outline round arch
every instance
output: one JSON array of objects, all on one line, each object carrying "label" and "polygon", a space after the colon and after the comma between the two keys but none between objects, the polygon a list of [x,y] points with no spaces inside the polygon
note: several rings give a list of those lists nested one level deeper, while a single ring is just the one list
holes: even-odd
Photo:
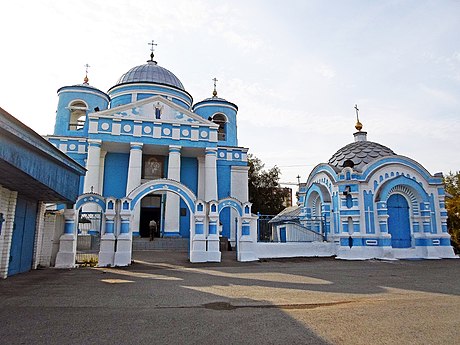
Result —
[{"label": "round arch", "polygon": [[[81,230],[84,232],[87,231],[91,234],[100,236],[104,230],[106,207],[106,199],[100,195],[95,193],[86,193],[81,195],[77,199],[74,207],[75,211],[75,227],[78,234],[80,229]],[[80,228],[80,224],[89,224],[89,229],[84,229],[84,225],[82,229]],[[83,206],[89,206],[89,210],[83,211]],[[98,210],[102,212],[96,211]]]},{"label": "round arch", "polygon": [[104,213],[106,210],[106,199],[100,195],[99,194],[91,193],[87,193],[80,195],[77,199],[75,205],[75,210],[78,211],[83,205],[88,204],[95,204],[99,206],[100,206]]},{"label": "round arch", "polygon": [[218,209],[218,211],[219,215],[221,211],[227,207],[230,207],[234,209],[238,212],[240,218],[241,217],[243,216],[243,204],[238,200],[234,198],[230,197],[227,198],[219,200]]},{"label": "round arch", "polygon": [[85,105],[87,111],[89,109],[89,105],[88,104],[85,100],[81,99],[72,99],[68,104],[67,106],[68,108],[75,107],[76,104],[81,103]]},{"label": "round arch", "polygon": [[330,203],[331,201],[331,196],[328,190],[324,185],[317,183],[313,183],[308,190],[305,197],[304,206],[307,207],[311,207],[311,204],[312,206],[314,199],[315,201],[318,195],[322,203]]},{"label": "round arch", "polygon": [[[239,240],[241,235],[249,235],[250,230],[248,228],[248,224],[243,219],[244,212],[246,211],[245,206],[248,206],[242,203],[237,199],[232,197],[228,197],[218,201],[217,208],[217,213],[220,221],[221,213],[222,211],[228,208],[234,210],[237,214],[234,223],[231,215],[231,211],[227,216],[229,217],[228,222],[229,220],[228,227],[229,225],[227,236],[235,250],[237,259],[238,258],[239,248]],[[224,229],[222,229],[224,237]]]},{"label": "round arch", "polygon": [[[154,192],[171,192],[176,194],[180,196],[184,201],[192,214],[196,213],[195,212],[195,207],[196,197],[194,193],[187,187],[179,182],[174,180],[164,179],[159,179],[155,180],[152,180],[143,184],[132,190],[126,198],[122,205],[122,209],[126,210],[127,206],[131,212],[139,201],[145,196]],[[126,205],[127,200],[131,201]]]},{"label": "round arch", "polygon": [[332,229],[334,226],[334,219],[331,219],[331,215],[330,211],[331,207],[331,195],[327,187],[322,184],[316,182],[311,185],[306,194],[304,205],[304,210],[305,208],[307,218],[304,222],[314,221],[311,225],[316,232],[322,232],[326,240],[329,232],[330,232],[331,226],[330,222],[332,222]]},{"label": "round arch", "polygon": [[397,177],[387,181],[380,186],[376,193],[376,202],[385,201],[389,198],[392,193],[401,192],[399,193],[406,195],[410,199],[410,203],[414,206],[417,206],[417,202],[429,202],[428,196],[426,192],[420,184],[413,180],[405,176],[401,175]]}]

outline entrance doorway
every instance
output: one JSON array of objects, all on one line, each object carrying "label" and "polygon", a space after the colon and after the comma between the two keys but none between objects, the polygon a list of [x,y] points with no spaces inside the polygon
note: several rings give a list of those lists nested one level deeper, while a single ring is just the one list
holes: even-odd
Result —
[{"label": "entrance doorway", "polygon": [[153,236],[157,238],[161,236],[161,231],[163,223],[163,195],[147,195],[142,199],[141,204],[141,209],[139,227],[139,233],[140,237],[150,238],[150,229],[149,225],[150,221],[154,220],[157,225],[156,231]]},{"label": "entrance doorway", "polygon": [[393,194],[388,198],[387,205],[389,218],[388,223],[389,232],[392,237],[392,248],[407,248],[411,247],[410,221],[409,218],[409,206],[407,201],[402,195],[398,194]]}]

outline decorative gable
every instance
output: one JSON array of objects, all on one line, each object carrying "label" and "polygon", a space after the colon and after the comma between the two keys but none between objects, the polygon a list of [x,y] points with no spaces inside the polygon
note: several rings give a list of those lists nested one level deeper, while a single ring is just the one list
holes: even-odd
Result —
[{"label": "decorative gable", "polygon": [[[89,122],[89,133],[92,138],[99,138],[105,140],[108,134],[112,141],[123,141],[132,140],[128,137],[135,137],[137,141],[153,144],[178,144],[188,146],[205,146],[211,143],[217,143],[217,135],[218,125],[201,117],[160,96],[154,96],[143,100],[98,112],[88,114]],[[190,142],[196,142],[192,145]]]},{"label": "decorative gable", "polygon": [[111,116],[117,118],[131,118],[137,120],[148,120],[158,122],[178,123],[199,124],[213,126],[217,126],[212,122],[207,120],[179,106],[173,102],[160,96],[154,96],[143,100],[95,113],[90,113],[90,118],[105,116]]}]

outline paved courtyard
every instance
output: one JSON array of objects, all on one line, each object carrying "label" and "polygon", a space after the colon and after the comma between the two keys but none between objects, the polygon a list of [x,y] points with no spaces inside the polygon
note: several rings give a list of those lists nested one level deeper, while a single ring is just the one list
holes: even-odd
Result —
[{"label": "paved courtyard", "polygon": [[460,260],[406,261],[340,261],[332,259],[303,259],[273,260],[251,263],[237,263],[230,252],[224,253],[224,262],[220,264],[189,264],[186,259],[186,253],[135,252],[136,261],[131,267],[107,269],[83,268],[68,270],[47,269],[34,271],[0,281],[0,338],[2,344],[344,344],[458,344],[460,335]]}]

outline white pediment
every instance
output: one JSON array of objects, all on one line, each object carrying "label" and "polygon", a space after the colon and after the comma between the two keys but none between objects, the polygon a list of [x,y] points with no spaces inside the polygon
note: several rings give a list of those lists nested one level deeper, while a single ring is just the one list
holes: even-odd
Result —
[{"label": "white pediment", "polygon": [[91,114],[98,116],[112,116],[118,118],[124,118],[132,120],[145,120],[157,122],[176,123],[196,125],[201,124],[209,125],[213,127],[217,126],[213,122],[209,121],[190,111],[181,107],[173,102],[161,96],[154,96],[149,98],[102,111]]}]

